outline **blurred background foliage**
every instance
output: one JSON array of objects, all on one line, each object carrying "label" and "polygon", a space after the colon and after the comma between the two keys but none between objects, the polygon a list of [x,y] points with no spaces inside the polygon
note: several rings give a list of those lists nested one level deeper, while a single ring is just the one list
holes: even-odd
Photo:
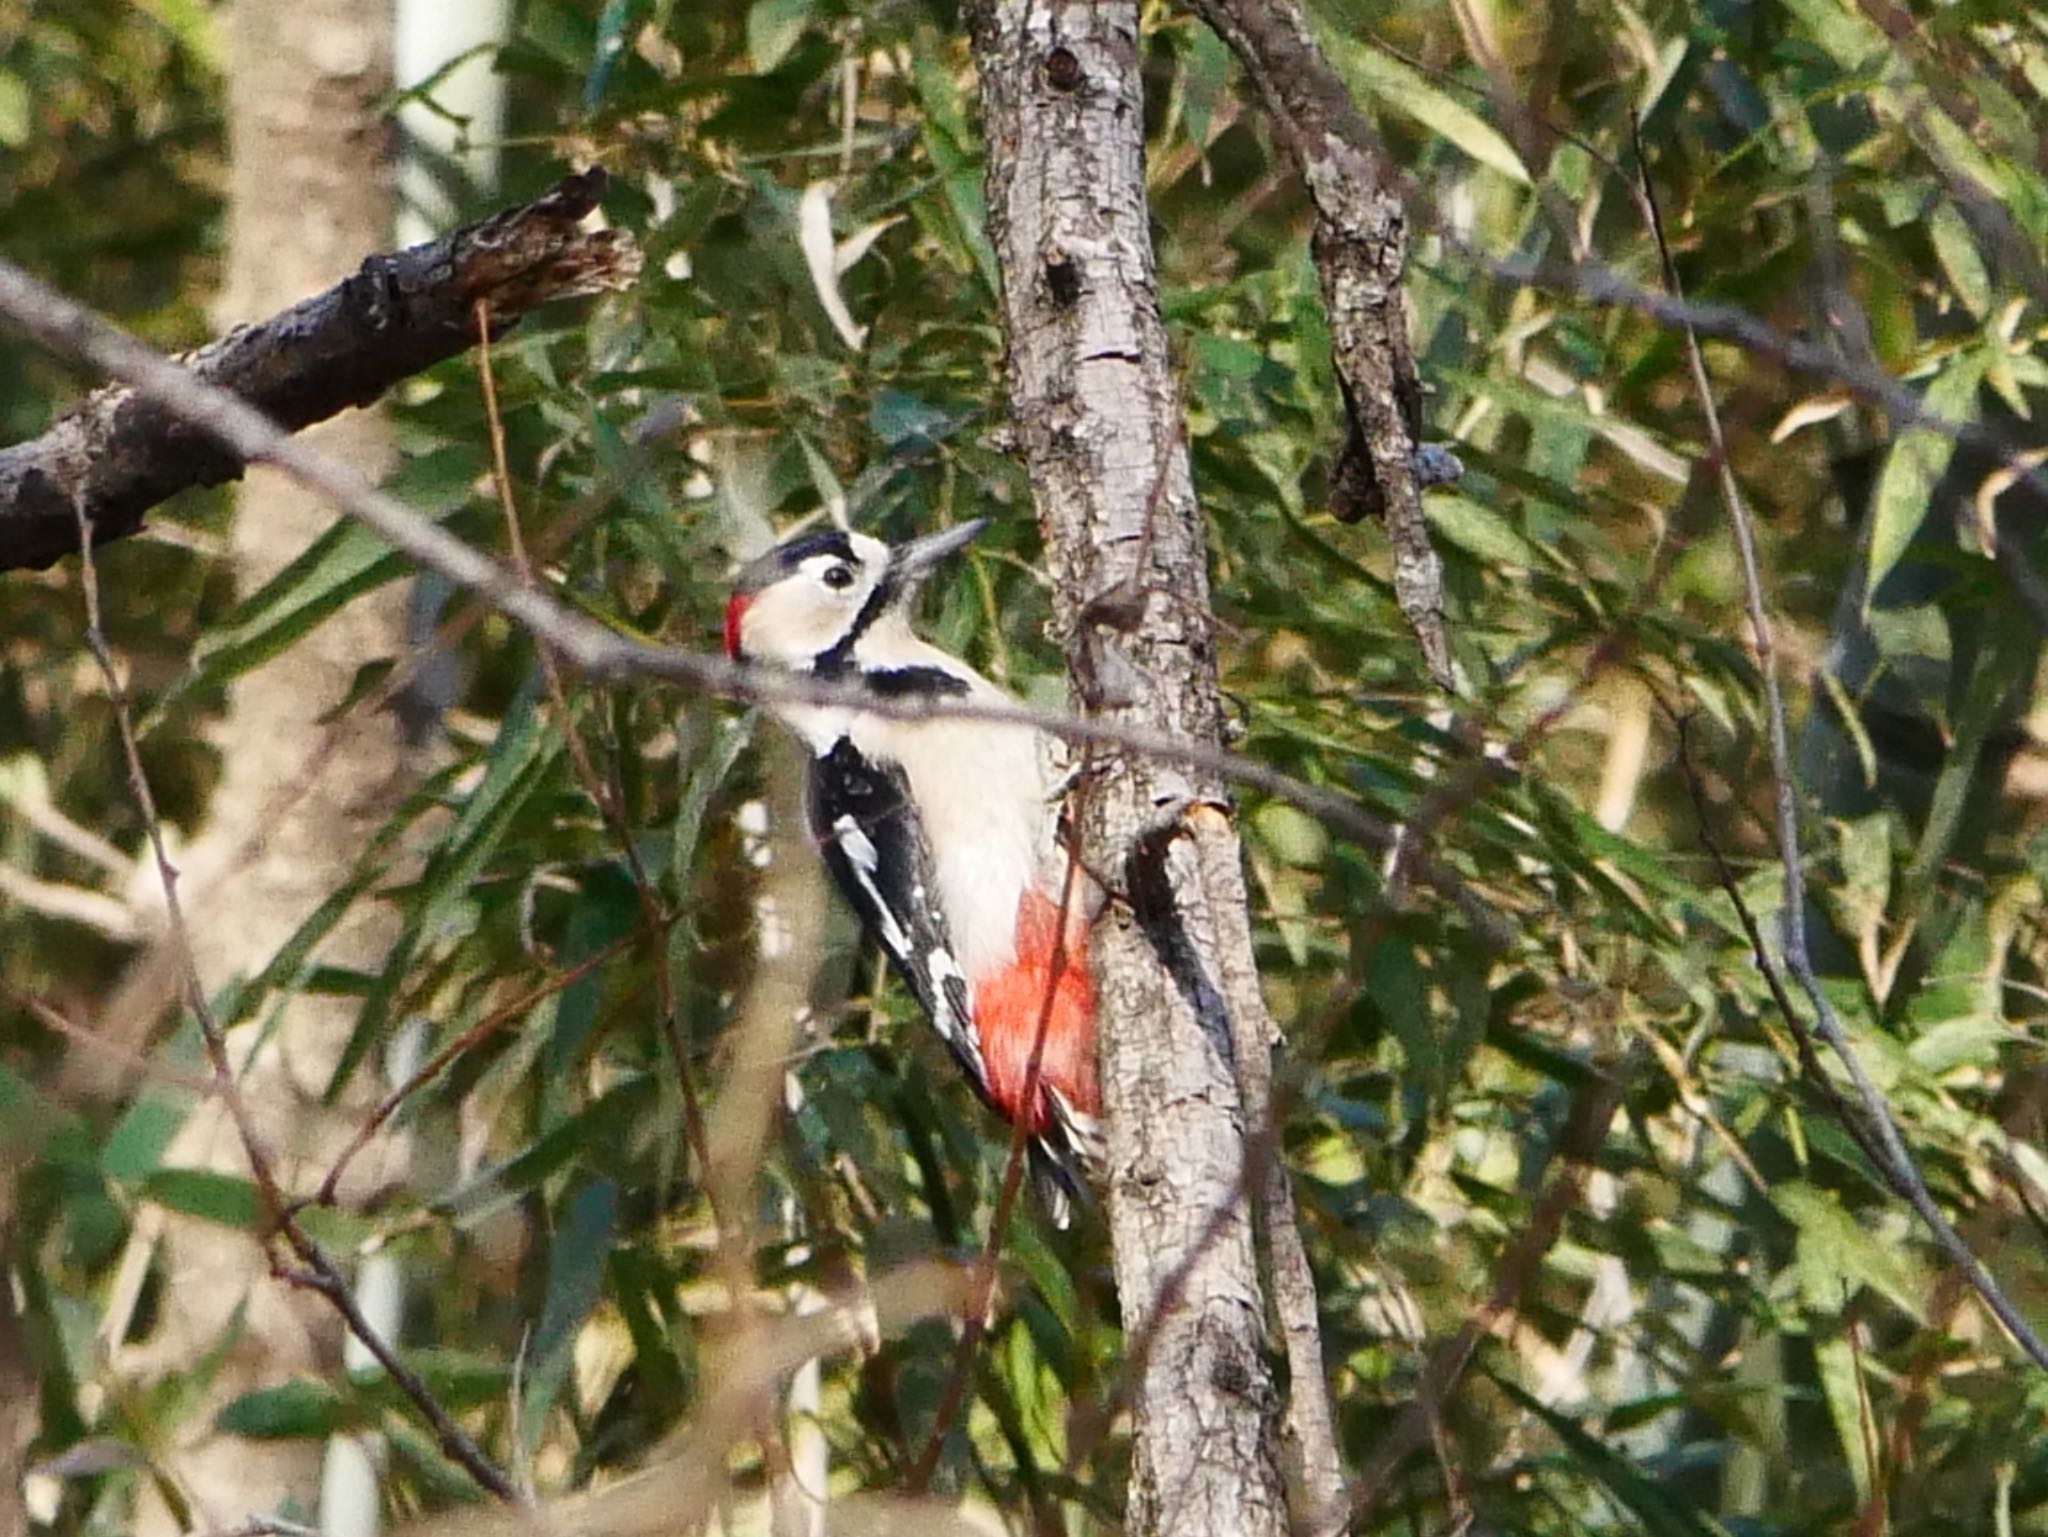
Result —
[{"label": "blurred background foliage", "polygon": [[[1596,261],[1655,287],[1657,256],[1631,191],[1636,129],[1687,289],[1872,364],[2020,448],[2036,442],[2048,273],[2048,11],[2020,3],[1328,3],[1318,13],[1333,57],[1404,167],[1417,240],[1408,285],[1433,437],[1454,443],[1468,473],[1431,500],[1469,703],[1433,696],[1391,599],[1384,541],[1327,517],[1322,491],[1342,427],[1298,189],[1218,41],[1176,9],[1146,7],[1148,179],[1243,752],[1398,820],[1449,784],[1429,844],[1506,918],[1501,950],[1440,899],[1389,895],[1380,858],[1281,802],[1243,800],[1262,956],[1295,1093],[1286,1122],[1348,1455],[1360,1463],[1413,1392],[1428,1352],[1484,1302],[1594,1075],[1625,1074],[1623,1102],[1583,1198],[1373,1529],[1711,1533],[2048,1531],[2048,1385],[2018,1360],[1801,1078],[1702,843],[1701,814],[1766,921],[1779,904],[1756,676],[1680,338],[1641,319],[1500,278],[1487,260]],[[709,648],[733,558],[844,496],[856,523],[893,537],[982,514],[996,524],[928,601],[929,631],[1031,698],[1062,698],[1024,482],[1003,448],[1002,357],[963,18],[944,2],[527,0],[497,64],[513,90],[502,202],[532,196],[580,157],[615,173],[606,213],[649,249],[638,293],[526,325],[496,355],[502,414],[529,545],[566,597],[634,631]],[[763,806],[780,804],[770,737],[739,709],[646,686],[549,701],[529,642],[457,602],[444,612],[437,769],[293,948],[260,975],[216,980],[223,1017],[262,1032],[302,990],[361,999],[347,1074],[373,1074],[394,1034],[475,1041],[399,1118],[422,1151],[408,1185],[325,1221],[333,1242],[400,1253],[413,1289],[404,1343],[490,1452],[559,1490],[637,1465],[704,1400],[715,1259],[677,1071],[715,1108],[722,1046],[759,961]],[[1707,343],[1736,473],[1756,507],[1795,716],[1821,969],[1945,1207],[2038,1324],[2048,1325],[2043,756],[2037,619],[1982,550],[1984,526],[2041,560],[2041,497],[1818,379]],[[104,851],[54,832],[49,806],[132,861],[144,845],[70,565],[12,577],[0,617],[0,1149],[17,1170],[10,1256],[40,1375],[38,1516],[56,1533],[116,1533],[212,1362],[138,1384],[119,1362],[172,1299],[147,1282],[108,1331],[120,1260],[153,1205],[253,1226],[247,1187],[162,1166],[196,1063],[191,1025],[170,1022],[106,1097],[53,1091],[67,1039],[29,1005],[91,1021],[145,926],[44,901],[55,887],[146,909]],[[166,346],[205,337],[224,178],[217,17],[192,0],[0,2],[0,249]],[[774,1311],[919,1255],[964,1255],[987,1229],[1003,1153],[995,1129],[835,914],[748,1232],[759,1297]],[[1114,1392],[1121,1349],[1102,1234],[1058,1235],[1020,1206],[999,1307],[933,1485],[1038,1532],[1118,1525],[1124,1432],[1084,1412]],[[189,838],[219,770],[222,686],[400,567],[346,527],[265,591],[237,600],[217,556],[227,497],[178,502],[99,561],[112,639],[131,667],[164,816]],[[932,1432],[954,1343],[937,1322],[826,1362],[815,1403],[835,1490],[899,1487]],[[340,1370],[244,1396],[222,1423],[251,1438],[381,1429],[392,1513],[438,1508],[466,1488],[388,1385]],[[503,550],[473,358],[400,392],[398,494]],[[318,940],[346,902],[390,903],[405,933],[379,975],[323,966]],[[7,435],[34,433],[81,381],[17,345],[0,380]],[[627,861],[566,751],[571,733],[609,782],[671,926],[648,938]],[[355,710],[378,709],[419,658],[367,658]],[[1480,741],[1517,743],[1513,765],[1471,773]]]}]

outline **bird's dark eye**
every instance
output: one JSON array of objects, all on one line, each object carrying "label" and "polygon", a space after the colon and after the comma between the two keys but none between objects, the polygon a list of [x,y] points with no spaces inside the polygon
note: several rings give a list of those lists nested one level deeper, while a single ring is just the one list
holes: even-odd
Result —
[{"label": "bird's dark eye", "polygon": [[836,563],[824,569],[821,579],[827,587],[836,590],[844,590],[854,583],[854,574],[851,568],[843,563]]}]

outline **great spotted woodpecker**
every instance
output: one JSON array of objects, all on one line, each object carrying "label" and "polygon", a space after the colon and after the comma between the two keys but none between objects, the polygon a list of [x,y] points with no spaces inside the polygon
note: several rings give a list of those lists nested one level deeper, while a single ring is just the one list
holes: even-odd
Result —
[{"label": "great spotted woodpecker", "polygon": [[[983,1101],[1029,1133],[1033,1180],[1054,1222],[1063,1228],[1102,1152],[1087,928],[1099,899],[1091,882],[1071,871],[1059,834],[1058,781],[1052,742],[1029,726],[955,717],[891,717],[845,704],[774,707],[811,752],[808,815],[833,880],[938,1030]],[[876,538],[833,528],[786,541],[742,570],[725,612],[725,648],[732,658],[863,686],[883,700],[958,699],[1002,705],[1015,702],[969,666],[913,634],[909,614],[918,585],[936,563],[965,545],[984,525],[975,521],[892,549]],[[1037,1091],[1026,1104],[1030,1059],[1043,1031]]]}]

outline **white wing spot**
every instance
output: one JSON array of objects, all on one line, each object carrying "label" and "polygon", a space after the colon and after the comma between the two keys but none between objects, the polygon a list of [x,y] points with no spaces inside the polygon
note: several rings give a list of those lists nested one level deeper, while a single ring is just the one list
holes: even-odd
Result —
[{"label": "white wing spot", "polygon": [[1098,1170],[1106,1161],[1106,1144],[1104,1130],[1099,1118],[1081,1111],[1056,1087],[1047,1083],[1045,1089],[1070,1140],[1085,1161]]},{"label": "white wing spot", "polygon": [[870,874],[877,868],[879,861],[878,850],[853,815],[849,813],[838,817],[833,825],[834,838],[838,845],[861,870]]},{"label": "white wing spot", "polygon": [[948,1041],[964,1054],[978,1077],[986,1081],[986,1072],[973,1023],[956,1008],[946,985],[948,979],[958,979],[963,996],[971,997],[968,980],[952,955],[944,949],[935,947],[925,959],[925,970],[931,981],[931,992],[941,1006],[944,1018],[934,1018],[934,1023]]},{"label": "white wing spot", "polygon": [[851,814],[844,814],[834,821],[832,831],[834,844],[845,854],[854,877],[861,887],[874,913],[880,940],[893,957],[911,960],[909,940],[896,916],[875,884],[874,875],[879,863],[879,855],[875,845]]}]

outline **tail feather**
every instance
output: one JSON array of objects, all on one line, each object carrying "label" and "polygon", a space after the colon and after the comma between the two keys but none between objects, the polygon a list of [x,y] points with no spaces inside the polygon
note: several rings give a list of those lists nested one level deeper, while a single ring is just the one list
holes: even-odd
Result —
[{"label": "tail feather", "polygon": [[1093,1206],[1094,1195],[1067,1148],[1056,1146],[1051,1137],[1036,1137],[1028,1143],[1029,1170],[1035,1193],[1048,1218],[1056,1229],[1065,1231],[1071,1228],[1075,1206]]},{"label": "tail feather", "polygon": [[1096,1196],[1091,1184],[1100,1178],[1107,1158],[1100,1119],[1077,1109],[1065,1094],[1047,1084],[1042,1091],[1051,1111],[1041,1132],[1028,1143],[1034,1188],[1054,1227],[1065,1232],[1070,1226],[1075,1205],[1094,1206]]}]

